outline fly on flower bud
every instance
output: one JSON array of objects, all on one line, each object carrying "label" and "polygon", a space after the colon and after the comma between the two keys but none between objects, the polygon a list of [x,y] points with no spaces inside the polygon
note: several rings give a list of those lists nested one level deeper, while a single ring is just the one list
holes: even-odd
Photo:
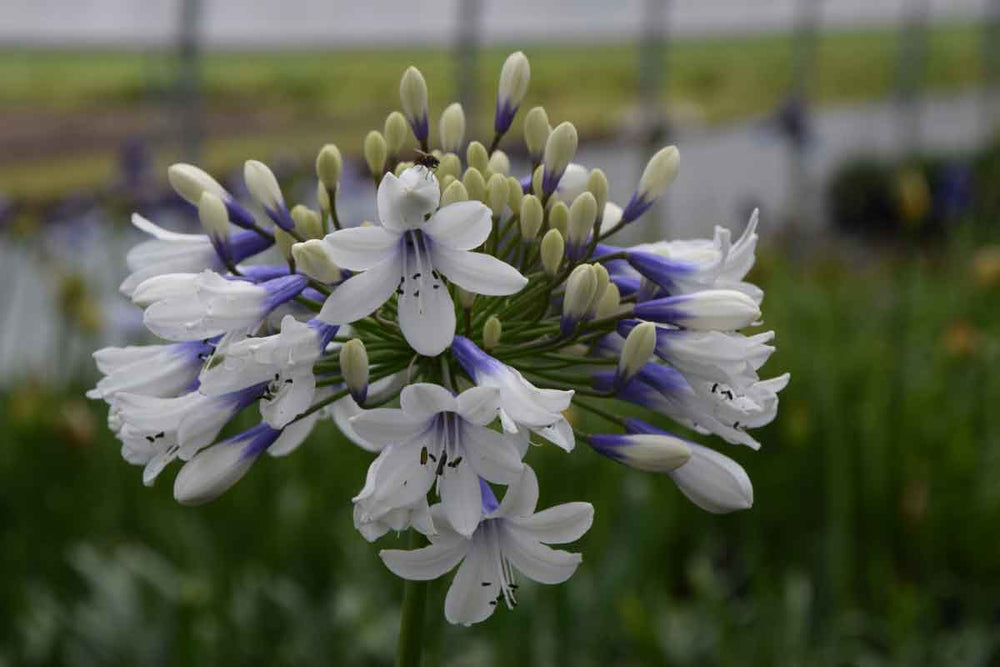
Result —
[{"label": "fly on flower bud", "polygon": [[508,197],[508,184],[505,176],[495,172],[490,178],[487,187],[487,204],[492,211],[494,217],[499,218],[502,214],[507,203]]},{"label": "fly on flower bud", "polygon": [[207,190],[202,193],[198,206],[198,215],[203,227],[217,249],[226,242],[229,232],[229,219],[228,212],[221,198]]},{"label": "fly on flower bud", "polygon": [[544,170],[542,184],[543,193],[550,196],[556,189],[567,167],[574,157],[577,149],[578,141],[577,129],[571,122],[563,122],[558,125],[549,136],[545,146],[543,161]]},{"label": "fly on flower bud", "polygon": [[461,181],[454,180],[444,190],[441,195],[440,203],[440,207],[444,207],[457,202],[469,201],[469,195],[464,185]]},{"label": "fly on flower bud", "polygon": [[650,322],[644,322],[631,329],[625,340],[619,360],[615,381],[616,387],[620,387],[633,377],[650,359],[654,352],[657,340],[656,325]]},{"label": "fly on flower bud", "polygon": [[590,171],[587,182],[587,189],[595,198],[598,211],[603,211],[607,202],[609,186],[608,179],[602,170],[595,168]]},{"label": "fly on flower bud", "polygon": [[455,153],[449,152],[443,154],[439,159],[439,163],[436,174],[440,181],[449,175],[457,179],[462,175],[461,159]]},{"label": "fly on flower bud", "polygon": [[244,166],[244,180],[248,191],[253,198],[262,206],[269,217],[278,227],[287,231],[294,227],[294,223],[287,209],[275,175],[264,163],[256,160],[247,160]]},{"label": "fly on flower bud", "polygon": [[484,145],[477,141],[473,141],[468,144],[466,155],[467,163],[468,167],[477,169],[485,176],[489,169],[489,156]]},{"label": "fly on flower bud", "polygon": [[508,200],[507,204],[511,211],[517,213],[520,209],[522,199],[524,195],[520,181],[514,176],[507,176],[508,192]]},{"label": "fly on flower bud", "polygon": [[300,204],[293,207],[291,211],[291,216],[295,224],[296,231],[305,239],[319,239],[325,236],[321,218],[314,210]]},{"label": "fly on flower bud", "polygon": [[318,153],[315,166],[318,179],[327,189],[335,191],[338,186],[343,169],[343,163],[341,154],[337,146],[333,144],[326,144]]},{"label": "fly on flower bud", "polygon": [[595,319],[602,319],[616,314],[620,305],[620,291],[616,284],[610,283],[604,289],[603,293],[597,303],[594,314]]},{"label": "fly on flower bud", "polygon": [[398,156],[406,141],[407,133],[407,122],[403,115],[398,111],[393,111],[387,117],[384,124],[383,132],[387,147],[388,155]]},{"label": "fly on flower bud", "polygon": [[646,434],[602,434],[589,437],[588,441],[592,448],[599,453],[623,464],[636,469],[656,473],[668,473],[678,469],[690,460],[692,453],[689,443],[679,438],[665,434],[660,435]]},{"label": "fly on flower bud", "polygon": [[551,207],[549,213],[549,224],[550,228],[558,230],[564,237],[568,234],[569,209],[566,204],[561,201],[556,201]]},{"label": "fly on flower bud", "polygon": [[380,179],[385,170],[387,155],[387,145],[383,136],[377,131],[374,130],[369,132],[365,139],[364,146],[364,156],[367,164],[372,175]]},{"label": "fly on flower bud", "polygon": [[355,401],[360,405],[364,403],[367,397],[369,374],[369,365],[367,352],[363,342],[359,339],[355,338],[342,345],[339,357],[341,371],[346,385]]},{"label": "fly on flower bud", "polygon": [[621,224],[627,224],[635,220],[651,207],[656,200],[676,178],[679,172],[679,150],[674,146],[668,146],[657,152],[648,162],[640,179],[639,186],[626,206],[621,219]]},{"label": "fly on flower bud", "polygon": [[400,161],[395,167],[393,171],[394,175],[398,177],[402,176],[403,173],[409,169],[414,166],[414,162],[408,161]]},{"label": "fly on flower bud", "polygon": [[637,304],[634,308],[634,314],[637,318],[661,323],[673,324],[686,329],[703,330],[734,331],[748,326],[757,321],[761,314],[758,305],[752,298],[737,290],[711,289],[684,295],[656,299]]},{"label": "fly on flower bud", "polygon": [[440,120],[439,126],[442,149],[447,152],[455,153],[460,152],[466,129],[466,120],[464,110],[460,103],[453,103],[443,110]]},{"label": "fly on flower bud", "polygon": [[543,107],[538,106],[531,109],[526,115],[524,121],[524,139],[532,164],[540,163],[551,131],[547,114]]},{"label": "fly on flower bud", "polygon": [[527,241],[532,241],[536,237],[540,230],[543,222],[544,212],[540,201],[535,195],[529,194],[522,197],[520,208],[520,227],[522,240]]},{"label": "fly on flower bud", "polygon": [[487,168],[491,173],[498,174],[509,175],[511,167],[509,158],[505,152],[500,150],[495,150],[490,156],[487,166]]},{"label": "fly on flower bud", "polygon": [[304,242],[296,243],[291,246],[291,253],[298,271],[322,283],[333,283],[339,281],[341,277],[340,269],[335,264],[329,247],[324,241],[317,239],[311,239]]},{"label": "fly on flower bud", "polygon": [[572,202],[568,212],[567,234],[568,256],[573,261],[578,260],[582,255],[596,220],[598,208],[595,196],[586,190]]},{"label": "fly on flower bud", "polygon": [[502,323],[495,315],[491,315],[487,320],[483,328],[483,350],[490,351],[499,343],[502,333]]},{"label": "fly on flower bud", "polygon": [[462,181],[468,194],[469,200],[477,200],[485,203],[486,197],[486,183],[482,173],[474,167],[470,167],[465,171]]},{"label": "fly on flower bud", "polygon": [[593,300],[597,286],[597,280],[591,265],[585,264],[576,267],[570,274],[567,280],[560,326],[561,333],[565,336],[570,336],[575,330],[579,322],[587,313]]},{"label": "fly on flower bud", "polygon": [[540,246],[540,256],[544,271],[547,275],[551,277],[555,276],[558,271],[563,259],[565,248],[565,242],[561,233],[556,229],[550,229],[543,237]]},{"label": "fly on flower bud", "polygon": [[508,56],[502,68],[499,83],[494,128],[497,135],[502,135],[507,132],[526,93],[530,82],[530,67],[528,59],[522,52],[518,51]]},{"label": "fly on flower bud", "polygon": [[427,149],[428,126],[427,103],[428,96],[426,83],[424,77],[416,67],[410,66],[405,70],[400,83],[400,97],[403,111],[415,137],[420,143],[422,148]]}]

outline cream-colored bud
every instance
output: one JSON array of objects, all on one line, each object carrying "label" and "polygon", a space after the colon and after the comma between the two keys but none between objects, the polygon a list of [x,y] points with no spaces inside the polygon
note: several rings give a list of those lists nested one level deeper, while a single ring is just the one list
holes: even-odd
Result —
[{"label": "cream-colored bud", "polygon": [[414,166],[415,163],[411,161],[398,162],[393,172],[395,176],[399,177],[407,170]]},{"label": "cream-colored bud", "polygon": [[532,192],[540,197],[543,195],[542,188],[543,175],[544,171],[543,166],[538,166],[533,173],[532,178]]},{"label": "cream-colored bud", "polygon": [[504,64],[501,71],[498,89],[498,107],[516,108],[520,104],[527,92],[530,81],[530,67],[528,59],[523,52],[518,51],[509,55]]},{"label": "cream-colored bud", "polygon": [[616,284],[610,282],[605,288],[597,304],[594,314],[595,319],[601,319],[612,316],[617,313],[620,305],[620,291]]},{"label": "cream-colored bud", "polygon": [[603,295],[606,288],[610,282],[610,276],[606,268],[601,263],[594,263],[592,265],[597,285],[594,298],[589,308],[588,312],[595,312]]},{"label": "cream-colored bud", "polygon": [[573,201],[568,214],[567,235],[567,242],[570,246],[579,247],[585,244],[593,228],[597,218],[597,204],[595,196],[586,190]]},{"label": "cream-colored bud", "polygon": [[540,160],[544,150],[551,131],[547,114],[544,108],[540,106],[536,106],[527,113],[524,120],[524,139],[529,155],[534,162]]},{"label": "cream-colored bud", "polygon": [[449,152],[442,155],[439,160],[439,164],[436,173],[438,179],[443,181],[444,177],[450,175],[456,178],[460,178],[462,173],[461,159],[454,153]]},{"label": "cream-colored bud", "polygon": [[640,179],[638,191],[643,200],[650,201],[657,199],[676,178],[679,172],[679,150],[674,146],[668,146],[657,152],[648,162]]},{"label": "cream-colored bud", "polygon": [[344,344],[340,351],[339,359],[341,372],[344,378],[345,383],[355,401],[360,404],[364,402],[367,396],[369,373],[369,363],[366,348],[360,339],[354,338]]},{"label": "cream-colored bud", "polygon": [[322,182],[317,182],[317,201],[323,213],[329,215],[331,211],[331,202],[329,192]]},{"label": "cream-colored bud", "polygon": [[456,284],[455,289],[456,298],[459,304],[463,309],[468,310],[472,308],[476,298],[476,294],[465,290],[457,285]]},{"label": "cream-colored bud", "polygon": [[388,154],[393,156],[398,155],[405,144],[409,131],[408,125],[404,116],[398,111],[393,111],[387,117],[384,124],[383,132],[387,147]]},{"label": "cream-colored bud", "polygon": [[486,184],[482,173],[474,167],[470,167],[465,172],[462,181],[467,191],[470,200],[477,200],[485,203],[486,195]]},{"label": "cream-colored bud", "polygon": [[489,351],[499,343],[502,333],[502,323],[495,315],[491,315],[487,320],[483,328],[483,346],[484,350]]},{"label": "cream-colored bud", "polygon": [[311,239],[304,242],[296,243],[291,247],[291,252],[298,271],[322,283],[332,283],[338,281],[341,276],[340,270],[333,261],[329,246],[321,239]]},{"label": "cream-colored bud", "polygon": [[489,168],[489,156],[484,145],[477,141],[472,141],[468,146],[466,156],[468,167],[476,169],[485,175]]},{"label": "cream-colored bud", "polygon": [[456,153],[460,150],[463,143],[466,129],[466,120],[464,110],[460,103],[451,103],[442,113],[439,124],[440,138],[443,150],[447,152]]},{"label": "cream-colored bud", "polygon": [[293,257],[292,250],[292,246],[296,243],[296,239],[279,227],[274,230],[275,245],[279,250],[286,261]]},{"label": "cream-colored bud", "polygon": [[508,200],[507,204],[512,212],[518,212],[520,209],[522,199],[524,195],[520,181],[514,176],[507,176],[508,190]]},{"label": "cream-colored bud", "polygon": [[534,240],[541,228],[544,216],[544,212],[540,200],[534,194],[524,195],[521,201],[519,222],[522,239],[525,241],[530,241]]},{"label": "cream-colored bud", "polygon": [[551,229],[543,236],[540,246],[540,256],[542,265],[546,274],[551,277],[556,275],[562,262],[565,250],[565,242],[561,233],[556,229]]},{"label": "cream-colored bud", "polygon": [[566,237],[569,217],[569,210],[565,203],[561,201],[555,201],[551,206],[549,212],[549,224],[550,228],[558,230],[564,238]]},{"label": "cream-colored bud", "polygon": [[578,143],[577,129],[571,122],[563,122],[558,125],[549,136],[545,146],[543,161],[545,169],[543,183],[543,189],[550,194],[555,190],[566,168],[573,159],[575,155]]},{"label": "cream-colored bud", "polygon": [[602,170],[595,168],[590,171],[587,183],[587,189],[594,197],[596,201],[598,211],[603,211],[607,202],[609,186],[608,179]]},{"label": "cream-colored bud", "polygon": [[295,206],[291,211],[292,218],[295,223],[295,229],[304,239],[317,239],[322,238],[325,234],[323,227],[322,220],[319,214],[307,207],[301,204]]},{"label": "cream-colored bud", "polygon": [[400,83],[400,96],[403,112],[412,127],[419,127],[422,123],[426,131],[427,109],[427,101],[428,95],[426,82],[422,74],[416,67],[410,66],[405,70]]},{"label": "cream-colored bud", "polygon": [[244,166],[244,181],[250,195],[263,207],[270,210],[277,210],[284,207],[284,200],[277,179],[269,167],[260,161],[254,160],[247,160]]},{"label": "cream-colored bud", "polygon": [[511,167],[509,158],[506,153],[500,150],[495,150],[490,157],[487,166],[488,170],[495,174],[497,173],[505,175],[509,175]]},{"label": "cream-colored bud", "polygon": [[469,200],[469,195],[464,184],[460,181],[453,179],[450,185],[446,186],[442,192],[440,200],[440,207],[444,207],[451,204]]},{"label": "cream-colored bud", "polygon": [[387,144],[382,134],[375,130],[371,130],[365,138],[364,147],[364,156],[367,164],[372,175],[380,178],[384,172],[387,158]]},{"label": "cream-colored bud", "polygon": [[[597,282],[591,264],[582,264],[573,269],[567,280],[563,304],[563,320],[573,326],[587,313],[597,288]],[[569,333],[564,327],[564,334]]]},{"label": "cream-colored bud", "polygon": [[343,162],[341,154],[337,146],[333,144],[327,144],[322,147],[317,156],[315,166],[317,176],[321,183],[327,188],[333,190],[337,188],[343,169]]},{"label": "cream-colored bud", "polygon": [[644,322],[632,328],[628,334],[624,343],[618,365],[617,374],[617,381],[625,382],[632,378],[650,359],[653,355],[657,340],[656,325],[650,322]]},{"label": "cream-colored bud", "polygon": [[458,180],[452,174],[447,174],[439,179],[439,187],[442,192],[446,189],[453,183],[458,182]]},{"label": "cream-colored bud", "polygon": [[228,212],[224,203],[218,196],[206,190],[202,192],[198,207],[199,218],[204,229],[209,236],[218,239],[225,239],[229,232],[229,219]]},{"label": "cream-colored bud", "polygon": [[506,177],[501,174],[496,173],[491,176],[487,185],[487,204],[493,212],[494,217],[500,218],[506,206],[508,197],[508,185]]},{"label": "cream-colored bud", "polygon": [[203,170],[193,165],[184,163],[175,163],[168,168],[168,181],[179,196],[195,206],[199,206],[202,193],[209,192],[226,202],[231,196],[216,180]]}]

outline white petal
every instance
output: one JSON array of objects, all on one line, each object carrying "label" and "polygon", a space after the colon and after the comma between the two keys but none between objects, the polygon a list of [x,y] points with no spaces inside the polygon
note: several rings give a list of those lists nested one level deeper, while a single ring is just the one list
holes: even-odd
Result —
[{"label": "white petal", "polygon": [[461,440],[469,463],[478,475],[491,482],[502,484],[511,484],[521,477],[524,467],[516,442],[518,436],[502,434],[484,427],[466,423],[461,425],[462,431]]},{"label": "white petal", "polygon": [[500,392],[496,387],[478,386],[466,390],[457,397],[457,407],[456,411],[465,421],[482,426],[489,424],[496,419],[500,406]]},{"label": "white petal", "polygon": [[336,231],[326,236],[324,241],[334,262],[338,267],[354,271],[361,271],[370,269],[396,252],[400,241],[399,233],[390,231],[382,227],[374,226],[363,226]]},{"label": "white petal", "polygon": [[409,506],[427,493],[432,486],[435,476],[435,467],[430,464],[422,465],[420,461],[421,445],[389,446],[382,452],[383,459],[376,478],[374,502],[388,509]]},{"label": "white petal", "polygon": [[565,451],[569,452],[573,450],[575,445],[575,438],[572,427],[565,418],[560,417],[554,424],[544,427],[532,427],[531,430],[535,433],[545,438]]},{"label": "white petal", "polygon": [[452,282],[471,292],[491,296],[517,294],[529,281],[510,265],[490,255],[462,250],[455,250],[436,243],[431,243],[431,255],[434,266]]},{"label": "white petal", "polygon": [[311,366],[306,366],[302,371],[290,376],[282,376],[281,382],[291,381],[287,386],[283,386],[273,400],[262,400],[260,406],[261,415],[268,424],[276,428],[283,427],[296,417],[304,412],[311,406],[316,387],[316,383]]},{"label": "white petal", "polygon": [[540,583],[551,584],[561,583],[570,578],[582,561],[582,556],[578,553],[573,553],[552,549],[536,541],[527,539],[505,525],[500,538],[502,552],[515,568],[531,579]]},{"label": "white petal", "polygon": [[525,465],[521,478],[515,483],[508,487],[507,491],[497,510],[493,513],[493,517],[525,517],[533,514],[538,500],[539,489],[536,474],[530,466]]},{"label": "white petal", "polygon": [[198,505],[215,499],[231,487],[245,475],[257,458],[244,456],[244,447],[239,443],[224,442],[216,445],[201,452],[183,466],[175,479],[174,496],[177,501],[186,505]]},{"label": "white petal", "polygon": [[[483,621],[491,615],[497,606],[489,604],[496,599],[498,588],[497,576],[489,574],[489,556],[483,540],[480,536],[469,550],[466,557],[455,576],[446,596],[445,605],[445,617],[450,623],[468,625]],[[483,581],[491,582],[491,586],[482,586]]]},{"label": "white petal", "polygon": [[326,300],[317,318],[329,324],[347,324],[363,318],[370,314],[389,299],[398,286],[401,270],[400,254],[398,252],[364,272],[353,276],[336,288]]},{"label": "white petal", "polygon": [[[446,287],[426,273],[415,281],[408,281],[398,299],[398,317],[401,330],[408,344],[418,353],[425,356],[438,356],[453,342],[456,320],[453,301]],[[420,285],[416,289],[412,288],[413,284]]]},{"label": "white petal", "polygon": [[271,457],[281,457],[286,456],[294,451],[308,438],[316,424],[320,415],[316,412],[304,418],[285,427],[282,433],[272,445],[266,450]]},{"label": "white petal", "polygon": [[689,461],[669,474],[680,490],[697,506],[712,513],[725,513],[750,508],[753,503],[753,488],[751,482],[744,469],[733,460],[711,449],[689,442],[692,454]]},{"label": "white petal", "polygon": [[331,411],[333,419],[337,427],[344,436],[363,449],[373,452],[381,451],[384,445],[374,443],[360,436],[356,431],[351,423],[353,417],[360,415],[363,411],[349,395],[333,403]]},{"label": "white petal", "polygon": [[198,275],[194,273],[169,273],[155,276],[144,281],[137,286],[132,296],[133,302],[140,307],[144,307],[161,300],[176,297],[194,297]]},{"label": "white petal", "polygon": [[142,346],[112,347],[105,347],[94,352],[93,357],[98,368],[102,374],[107,375],[140,361],[147,361],[156,357],[165,351],[169,351],[170,345],[144,345]]},{"label": "white petal", "polygon": [[159,226],[147,219],[137,213],[133,213],[131,217],[131,223],[138,229],[150,235],[159,240],[170,241],[202,241],[207,240],[207,236],[202,234],[189,234],[173,232],[165,229]]},{"label": "white petal", "polygon": [[458,533],[467,537],[472,535],[479,523],[482,513],[481,491],[478,476],[468,464],[444,471],[440,479],[440,490],[442,502],[447,516],[453,527]]},{"label": "white petal", "polygon": [[442,544],[433,544],[416,550],[383,550],[378,554],[390,571],[402,578],[412,580],[423,581],[436,579],[454,568],[465,556],[469,545],[464,542],[452,542],[446,545]]},{"label": "white petal", "polygon": [[592,526],[594,509],[590,503],[582,502],[573,502],[555,506],[529,516],[507,519],[511,530],[515,530],[528,539],[550,544],[558,544],[570,542],[580,538]]},{"label": "white petal", "polygon": [[364,440],[371,443],[380,449],[386,445],[408,443],[427,430],[430,425],[426,416],[410,414],[403,410],[388,408],[378,408],[363,411],[351,419],[350,423],[355,432]]},{"label": "white petal", "polygon": [[455,412],[457,405],[456,399],[448,390],[441,386],[429,383],[415,383],[404,388],[400,395],[400,404],[402,409],[407,415],[417,418],[426,419],[442,412]]},{"label": "white petal", "polygon": [[425,169],[422,173],[405,173],[401,179],[390,173],[386,173],[382,178],[377,194],[377,205],[379,217],[383,225],[390,230],[401,232],[407,229],[421,227],[425,221],[424,216],[438,208],[440,192],[436,178]]},{"label": "white petal", "polygon": [[492,229],[490,209],[480,201],[464,201],[451,204],[437,211],[427,222],[422,229],[423,233],[430,236],[433,242],[457,250],[470,250],[484,243]]}]

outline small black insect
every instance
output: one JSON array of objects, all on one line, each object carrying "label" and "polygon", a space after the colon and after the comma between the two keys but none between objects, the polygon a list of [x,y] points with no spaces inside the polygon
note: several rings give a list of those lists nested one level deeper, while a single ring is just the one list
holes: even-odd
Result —
[{"label": "small black insect", "polygon": [[422,166],[430,170],[434,170],[439,166],[440,162],[435,156],[419,149],[414,149],[418,156],[414,161],[415,164]]}]

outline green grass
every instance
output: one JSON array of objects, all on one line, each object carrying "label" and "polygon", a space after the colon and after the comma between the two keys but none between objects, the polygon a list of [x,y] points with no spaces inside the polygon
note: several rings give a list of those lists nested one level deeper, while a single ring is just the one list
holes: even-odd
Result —
[{"label": "green grass", "polygon": [[[206,159],[216,164],[227,164],[261,145],[305,158],[322,142],[335,141],[349,154],[359,154],[365,132],[381,127],[386,111],[398,107],[398,78],[407,64],[418,64],[429,82],[432,119],[456,97],[454,60],[448,52],[437,48],[384,51],[354,50],[294,53],[215,53],[207,55],[203,75],[206,109],[225,120],[210,138]],[[148,114],[170,99],[176,72],[171,56],[160,53],[137,53],[0,51],[0,109],[43,114]],[[674,116],[718,123],[764,114],[776,108],[788,92],[792,73],[792,40],[787,34],[681,39],[670,44],[666,59],[664,100]],[[522,44],[532,61],[532,85],[525,105],[545,104],[553,121],[572,120],[586,137],[615,132],[627,126],[637,103],[639,53],[635,45],[545,46]],[[831,31],[821,36],[813,91],[818,104],[837,104],[885,97],[892,91],[897,55],[897,33],[883,29],[860,32]],[[930,30],[925,88],[942,93],[964,89],[981,82],[980,30],[972,25],[941,25]],[[114,164],[110,150],[92,150],[69,161],[22,161],[0,166],[0,189],[15,193],[64,189],[108,177]],[[490,127],[497,74],[508,49],[490,47],[479,59],[479,114],[471,121],[484,135]],[[163,159],[173,157],[169,141]],[[517,123],[511,133],[521,137]]]},{"label": "green grass", "polygon": [[[521,606],[470,629],[446,627],[441,620],[443,584],[431,588],[430,664],[675,665],[995,664],[999,658],[1000,516],[1000,378],[995,371],[1000,347],[1000,284],[982,285],[970,271],[975,245],[963,241],[926,253],[909,248],[896,259],[857,260],[830,247],[798,263],[777,247],[763,253],[754,278],[766,288],[765,319],[778,333],[778,351],[764,370],[793,373],[777,421],[759,434],[765,446],[759,453],[714,442],[745,465],[755,484],[755,508],[722,518],[706,514],[689,505],[666,478],[627,470],[580,447],[570,455],[548,447],[530,453],[542,484],[541,506],[585,498],[597,507],[595,526],[579,544],[585,563],[571,581],[559,587],[524,586]],[[0,656],[15,664],[391,664],[402,586],[352,528],[350,498],[360,487],[369,456],[324,429],[287,460],[264,460],[222,499],[201,509],[182,508],[171,501],[169,474],[153,490],[141,488],[139,470],[121,461],[96,405],[79,412],[81,399],[24,386],[0,402],[5,445],[0,449],[0,609]]]}]

